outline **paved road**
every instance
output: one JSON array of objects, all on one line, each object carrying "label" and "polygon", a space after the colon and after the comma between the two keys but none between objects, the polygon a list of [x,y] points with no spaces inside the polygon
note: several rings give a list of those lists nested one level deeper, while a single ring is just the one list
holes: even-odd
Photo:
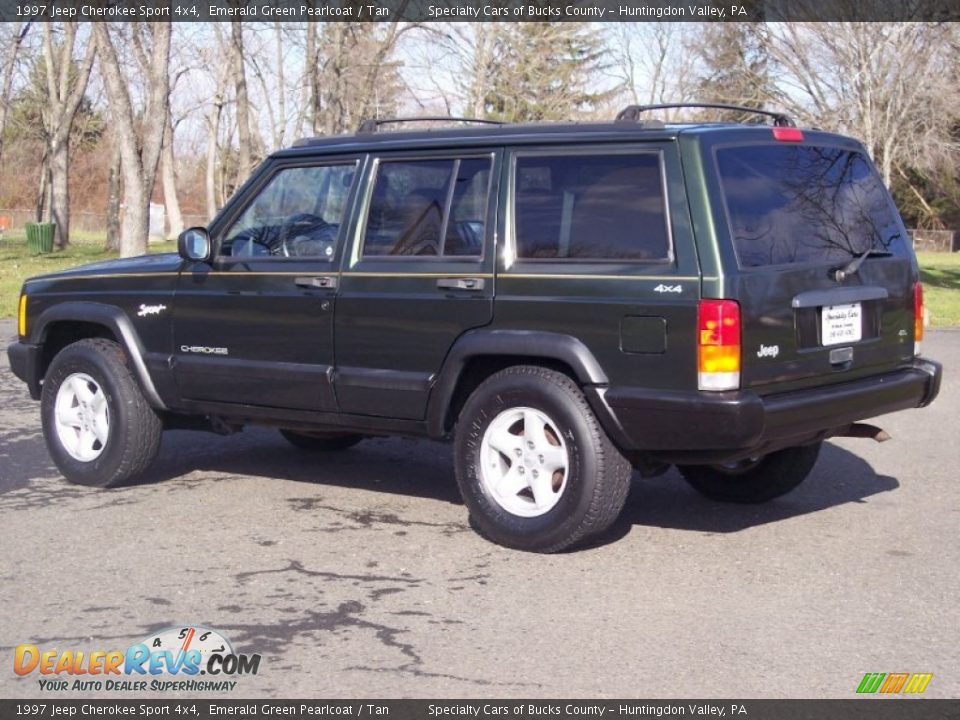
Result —
[{"label": "paved road", "polygon": [[[220,628],[240,651],[264,654],[260,675],[242,679],[234,696],[421,697],[675,697],[850,697],[864,672],[934,672],[928,696],[960,697],[960,517],[957,428],[960,387],[955,373],[948,375],[941,398],[931,409],[891,415],[881,423],[895,438],[886,444],[844,439],[828,443],[810,480],[788,497],[763,507],[727,507],[700,499],[676,473],[635,483],[621,521],[601,545],[575,553],[545,557],[502,550],[471,532],[453,482],[448,446],[397,439],[369,441],[341,454],[317,458],[292,449],[273,431],[253,430],[228,438],[185,432],[168,433],[151,482],[108,492],[70,486],[60,479],[45,455],[36,408],[3,362],[0,378],[0,697],[37,696],[36,679],[17,679],[10,670],[14,645],[25,642],[63,649],[121,649],[157,628],[194,623]],[[960,332],[933,332],[926,343],[927,353],[960,368]]]}]

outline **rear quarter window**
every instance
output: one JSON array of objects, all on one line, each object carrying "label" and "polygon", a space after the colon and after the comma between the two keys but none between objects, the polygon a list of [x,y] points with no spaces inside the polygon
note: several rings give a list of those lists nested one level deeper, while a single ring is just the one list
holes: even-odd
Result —
[{"label": "rear quarter window", "polygon": [[746,268],[789,264],[845,262],[869,249],[900,256],[909,256],[910,251],[901,220],[886,189],[871,163],[862,153],[841,148],[825,146],[771,144],[720,148],[716,153],[718,171],[733,241],[740,266]]},{"label": "rear quarter window", "polygon": [[670,256],[670,244],[660,154],[655,152],[638,153],[523,155],[516,156],[514,191],[514,227],[518,259],[666,261]]}]

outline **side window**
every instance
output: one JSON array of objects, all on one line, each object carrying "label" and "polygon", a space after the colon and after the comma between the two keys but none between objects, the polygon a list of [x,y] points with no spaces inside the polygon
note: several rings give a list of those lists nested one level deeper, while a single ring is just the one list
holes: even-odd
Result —
[{"label": "side window", "polygon": [[516,158],[514,197],[515,216],[514,225],[518,257],[530,259],[627,260],[667,260],[670,256],[670,244],[659,154],[651,152],[630,154],[564,155],[522,155]]},{"label": "side window", "polygon": [[243,258],[304,258],[333,260],[349,193],[356,171],[356,163],[336,165],[288,168],[279,171],[249,204],[225,235],[219,253],[222,257]]},{"label": "side window", "polygon": [[447,256],[476,257],[482,254],[484,231],[492,161],[489,157],[478,158],[413,160],[383,160],[379,162],[369,207],[363,242],[363,255],[367,257],[388,256]]}]

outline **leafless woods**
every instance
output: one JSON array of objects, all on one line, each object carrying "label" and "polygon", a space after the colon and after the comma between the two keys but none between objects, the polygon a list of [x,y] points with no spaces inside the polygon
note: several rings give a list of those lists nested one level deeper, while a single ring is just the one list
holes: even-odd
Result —
[{"label": "leafless woods", "polygon": [[[866,144],[911,225],[923,227],[960,226],[959,72],[960,27],[931,23],[619,23],[231,23],[218,24],[7,24],[0,27],[0,208],[32,208],[36,218],[57,222],[57,245],[69,243],[71,211],[99,214],[103,228],[121,227],[114,241],[124,256],[146,249],[150,200],[166,205],[167,233],[175,235],[187,223],[206,222],[263,157],[301,136],[353,131],[364,118],[449,114],[518,121],[608,119],[624,104],[701,100],[785,109],[802,123],[856,136]],[[665,116],[669,119],[706,117],[688,111]]]}]

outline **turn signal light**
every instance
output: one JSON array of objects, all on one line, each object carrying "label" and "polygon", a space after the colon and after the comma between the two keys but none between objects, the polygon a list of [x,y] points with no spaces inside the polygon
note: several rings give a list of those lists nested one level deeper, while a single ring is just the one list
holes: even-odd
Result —
[{"label": "turn signal light", "polygon": [[27,333],[27,296],[25,293],[20,295],[18,310],[18,333],[20,337],[26,337]]},{"label": "turn signal light", "polygon": [[698,386],[700,390],[720,391],[738,389],[740,385],[741,355],[741,322],[739,303],[731,300],[701,299],[698,308]]},{"label": "turn signal light", "polygon": [[924,315],[925,311],[924,304],[922,283],[918,281],[914,286],[914,327],[915,355],[919,355],[921,351],[921,344],[924,334]]}]

